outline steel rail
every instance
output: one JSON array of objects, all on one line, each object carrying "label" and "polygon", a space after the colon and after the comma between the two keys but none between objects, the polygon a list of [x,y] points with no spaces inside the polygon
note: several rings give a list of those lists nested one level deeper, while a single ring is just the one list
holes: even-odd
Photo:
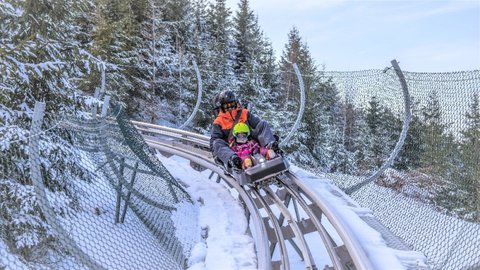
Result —
[{"label": "steel rail", "polygon": [[[173,138],[178,138],[184,141],[188,142],[197,146],[200,146],[208,149],[209,147],[209,143],[204,142],[197,139],[196,138],[186,137],[182,135],[181,137],[176,136],[172,136],[167,133],[169,132],[157,131],[158,130],[153,131],[149,130],[145,130],[145,132],[150,133],[152,133],[156,135],[167,136]],[[146,135],[144,133],[143,137],[153,139],[151,138],[156,138],[156,136]],[[143,129],[139,129],[140,131],[144,131]]]},{"label": "steel rail", "polygon": [[205,141],[209,141],[211,137],[195,133],[186,131],[168,127],[142,122],[136,121],[131,120],[131,121],[135,126],[140,127],[145,127],[153,129],[167,131],[176,134],[184,135],[188,137],[191,137],[199,139]]},{"label": "steel rail", "polygon": [[[288,252],[285,245],[286,240],[283,234],[281,227],[277,218],[275,217],[274,212],[269,205],[264,199],[258,190],[254,188],[250,188],[249,191],[258,199],[256,200],[250,199],[257,203],[256,208],[264,208],[273,227],[274,232],[280,247],[281,269],[290,270],[290,265],[288,256]],[[282,212],[287,219],[288,223],[299,240],[302,246],[302,254],[306,264],[306,269],[316,269],[311,261],[311,255],[302,233],[298,226],[294,221],[291,215],[280,199],[271,191],[266,190],[267,196]],[[198,149],[193,148],[189,150],[183,147],[185,146],[174,141],[164,140],[158,140],[146,139],[147,144],[162,151],[167,151],[163,148],[156,147],[159,145],[176,149],[176,150],[196,157],[200,159],[209,160],[212,166],[218,167],[214,162],[208,152]],[[204,164],[199,164],[198,160],[194,160],[186,155],[182,156],[204,167]],[[241,188],[243,191],[246,190],[237,185],[236,189]],[[205,167],[208,169],[213,169],[210,167]],[[308,207],[305,211],[309,211]],[[233,179],[231,180],[236,182],[237,182]]]},{"label": "steel rail", "polygon": [[[307,186],[291,172],[287,172],[287,176],[298,189],[297,193],[303,195],[310,201],[318,207],[333,226],[346,248],[356,269],[374,269],[370,260],[353,230],[339,218],[339,214],[331,204],[326,200],[318,196]],[[226,183],[235,188],[240,194],[240,190],[244,190],[234,179],[224,174],[222,169],[215,164],[211,158],[207,158],[204,154],[190,154],[180,146],[175,146],[174,149],[167,149],[173,147],[172,144],[164,144],[161,151],[167,152],[171,153],[177,151],[179,156],[182,156],[216,173],[225,180],[229,179]],[[192,139],[192,137],[204,142],[198,143],[198,146],[205,147],[209,141],[210,137],[190,132],[141,122],[131,121],[138,127],[147,127],[153,130],[165,131],[161,135],[169,136],[173,138],[195,144]],[[345,268],[335,253],[335,248],[329,240],[329,235],[318,220],[315,222],[314,213],[308,208],[302,207],[311,219],[317,229],[322,228],[319,232],[336,270]],[[264,205],[257,205],[256,210],[248,209],[254,213]],[[155,141],[147,140],[148,145],[154,146]],[[298,202],[303,202],[299,199],[302,196],[295,196]],[[249,201],[254,204],[250,197]],[[188,157],[195,157],[193,160]],[[266,255],[262,255],[264,259]],[[284,184],[284,187],[289,186]]]},{"label": "steel rail", "polygon": [[[257,201],[256,209],[264,208],[272,224],[275,235],[280,246],[281,262],[281,269],[289,270],[290,266],[288,256],[288,252],[285,245],[286,240],[284,236],[279,222],[273,213],[273,211],[260,194],[258,190],[253,188],[249,191],[257,198],[256,203]],[[306,264],[306,269],[315,269],[315,267],[311,261],[310,263],[311,255],[302,233],[288,211],[279,198],[270,191],[268,196],[282,212],[296,236],[302,244],[302,254]],[[189,151],[188,149],[182,148],[183,145],[173,141],[163,141],[148,139],[146,139],[147,144],[160,150],[161,152],[166,150],[154,146],[157,145],[162,145],[166,147],[176,148],[177,151],[181,151],[189,154],[201,159],[211,159],[206,153],[207,152],[197,149],[193,149],[196,151]],[[302,206],[311,219],[312,220],[317,220],[317,223],[320,224],[316,216],[306,204],[302,204],[302,198],[293,192],[291,192],[293,196]],[[328,254],[334,254],[334,246],[326,240],[325,242]],[[337,256],[332,255],[331,258],[332,262],[336,261]],[[336,263],[336,269],[343,269],[343,267]],[[212,160],[209,161],[213,166],[218,167]],[[198,164],[199,162],[185,156],[183,156],[193,161]],[[325,229],[319,225],[322,229],[316,229],[320,231],[325,231]],[[209,169],[213,168],[207,167]]]},{"label": "steel rail", "polygon": [[319,196],[318,196],[296,176],[290,172],[286,172],[287,176],[292,180],[294,184],[298,186],[301,193],[303,194],[311,201],[319,207],[335,229],[339,235],[347,249],[357,269],[375,269],[357,237],[354,233],[352,229],[342,222],[338,217],[340,216],[330,202]]},{"label": "steel rail", "polygon": [[275,201],[276,205],[287,220],[288,225],[290,226],[299,242],[301,247],[302,256],[306,266],[306,269],[314,269],[315,267],[311,253],[305,240],[304,235],[293,218],[286,206],[282,202],[280,198],[267,186],[261,187],[268,195],[271,198]]},{"label": "steel rail", "polygon": [[201,154],[186,150],[168,143],[157,141],[147,140],[148,145],[155,149],[185,158],[193,162],[218,174],[228,185],[232,187],[238,192],[241,199],[247,208],[252,219],[255,232],[254,237],[255,241],[258,263],[258,269],[272,270],[271,260],[271,257],[268,251],[269,250],[267,234],[267,231],[264,225],[263,220],[258,208],[253,200],[245,190],[231,177],[225,174],[212,159],[201,155]]},{"label": "steel rail", "polygon": [[256,188],[250,190],[252,194],[254,194],[258,201],[265,210],[272,224],[276,238],[277,238],[277,243],[279,243],[281,256],[280,257],[282,263],[281,265],[283,270],[289,270],[290,268],[288,253],[285,243],[285,238],[281,229],[281,225],[279,223],[272,210]]},{"label": "steel rail", "polygon": [[300,205],[312,222],[320,236],[332,261],[334,268],[340,270],[345,269],[339,257],[335,252],[335,247],[332,243],[331,237],[324,227],[321,223],[320,219],[313,211],[308,205],[308,204],[298,192],[293,188],[292,188],[290,183],[286,183],[280,179],[278,181],[282,182],[283,186]]},{"label": "steel rail", "polygon": [[[257,198],[256,202],[260,204],[256,206],[257,209],[264,208],[272,224],[277,241],[280,245],[280,250],[282,265],[282,269],[288,270],[290,267],[287,250],[285,244],[286,239],[283,235],[279,222],[275,216],[273,211],[255,187],[248,190]],[[303,257],[306,258],[307,264],[308,265],[307,269],[313,269],[312,264],[310,261],[310,257],[309,252],[300,230],[288,211],[278,197],[274,195],[268,194],[269,198],[276,203],[276,206],[283,212],[287,219],[295,234],[302,244]],[[181,151],[189,154],[201,159],[209,160],[212,165],[218,168],[210,156],[204,151],[197,149],[190,151],[182,147],[182,145],[172,141],[162,141],[149,138],[145,140],[150,146],[155,147],[155,145],[161,145],[174,148],[178,151]],[[236,189],[241,188],[244,192],[244,189],[237,184]],[[189,158],[192,161],[202,166],[203,165]],[[166,151],[163,149],[156,148],[162,151]],[[237,182],[232,178],[235,183]],[[187,138],[181,137],[183,139]],[[213,168],[207,167],[209,169]]]},{"label": "steel rail", "polygon": [[[291,269],[288,257],[288,252],[285,245],[285,239],[281,230],[281,226],[275,216],[273,211],[257,190],[253,188],[249,190],[257,199],[256,201],[251,198],[246,191],[246,190],[239,185],[236,180],[231,177],[226,175],[215,163],[212,158],[205,154],[205,151],[197,149],[188,150],[172,141],[165,141],[146,139],[148,145],[163,152],[167,152],[186,158],[203,167],[211,170],[218,174],[222,178],[232,187],[235,188],[240,195],[244,194],[249,197],[248,201],[259,203],[261,205],[255,205],[254,209],[259,218],[253,220],[254,226],[256,222],[261,222],[264,230],[264,236],[268,235],[264,224],[263,219],[258,211],[259,208],[264,208],[272,224],[274,232],[277,238],[277,241],[280,245],[280,256],[282,264],[282,269],[287,270]],[[257,250],[262,254],[269,254],[269,249],[268,244],[263,246],[264,250]],[[284,205],[279,201],[277,207],[281,208]],[[270,254],[269,256],[269,266],[272,267]],[[262,267],[259,266],[259,269],[270,269]],[[252,209],[247,209],[253,214]],[[244,202],[246,198],[241,197]],[[208,166],[205,162],[210,164]],[[257,228],[256,231],[260,231]]]}]

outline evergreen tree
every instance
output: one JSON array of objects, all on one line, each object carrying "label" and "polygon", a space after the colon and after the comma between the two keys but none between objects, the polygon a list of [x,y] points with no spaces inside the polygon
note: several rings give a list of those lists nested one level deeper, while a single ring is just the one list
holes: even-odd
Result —
[{"label": "evergreen tree", "polygon": [[269,91],[268,96],[272,96],[273,89],[277,89],[279,86],[279,71],[274,51],[271,42],[266,38],[264,38],[263,43],[263,47],[262,52],[264,52],[260,55],[259,62],[259,67],[257,70],[258,74],[261,78],[262,82],[262,86]]},{"label": "evergreen tree", "polygon": [[423,169],[433,173],[439,174],[445,164],[443,159],[446,155],[445,150],[444,138],[445,132],[445,126],[441,121],[441,111],[437,91],[432,91],[428,97],[427,104],[422,108],[423,120],[425,124],[425,150],[422,155],[420,160]]},{"label": "evergreen tree", "polygon": [[[128,90],[134,88],[128,77],[123,72],[126,62],[125,56],[129,53],[122,50],[128,45],[121,43],[126,40],[122,23],[124,23],[123,17],[121,11],[122,6],[120,0],[98,0],[95,13],[94,30],[92,33],[93,37],[91,50],[93,55],[108,64],[105,71],[106,77],[106,93],[124,102],[127,96]],[[98,73],[93,73],[91,77],[95,77],[91,81],[95,83],[93,87],[97,86],[95,79],[100,77]],[[121,0],[125,2],[127,0]]]},{"label": "evergreen tree", "polygon": [[[26,259],[42,255],[46,247],[51,247],[56,244],[50,232],[51,228],[45,221],[33,189],[28,154],[38,154],[41,164],[42,174],[45,186],[55,199],[51,205],[60,216],[70,212],[72,208],[78,208],[73,182],[78,179],[83,179],[87,173],[80,169],[78,155],[66,139],[68,134],[29,134],[32,112],[36,101],[46,101],[45,125],[51,126],[59,122],[58,116],[66,112],[73,113],[75,106],[73,97],[76,91],[76,83],[90,70],[91,64],[81,44],[75,39],[80,35],[79,28],[75,23],[82,11],[81,7],[90,5],[79,1],[43,1],[27,0],[25,1],[1,1],[0,6],[1,28],[0,47],[0,69],[2,73],[0,80],[0,150],[2,154],[0,158],[0,222],[2,226],[2,237],[12,251],[21,255]],[[40,153],[30,153],[27,144],[29,137],[40,141]]]},{"label": "evergreen tree", "polygon": [[[277,65],[276,60],[272,46],[270,42],[265,38],[263,42],[263,47],[262,54],[260,55],[258,67],[253,70],[255,70],[256,82],[259,80],[258,84],[261,86],[257,88],[257,98],[256,96],[257,103],[254,105],[259,108],[259,110],[265,113],[264,116],[267,117],[268,113],[273,111],[275,100],[278,100],[278,96],[279,92],[274,90],[279,89],[280,81],[279,70]],[[277,117],[274,113],[271,117]]]},{"label": "evergreen tree", "polygon": [[479,94],[475,93],[472,97],[472,101],[469,110],[466,114],[466,117],[468,122],[466,130],[462,132],[463,137],[463,141],[461,145],[462,160],[463,166],[461,166],[462,174],[460,185],[463,189],[467,191],[469,199],[468,198],[469,203],[473,208],[476,217],[476,221],[480,221],[480,208],[478,195],[480,195],[480,171],[479,167],[480,161],[480,111]]},{"label": "evergreen tree", "polygon": [[380,116],[381,122],[380,131],[380,135],[384,145],[382,153],[382,164],[389,156],[393,150],[397,143],[399,139],[403,124],[403,120],[402,115],[396,114],[389,108],[385,106],[382,106],[382,110]]},{"label": "evergreen tree", "polygon": [[351,167],[351,156],[345,148],[343,133],[344,127],[344,114],[340,102],[337,89],[330,79],[319,84],[314,92],[313,106],[308,110],[311,110],[311,119],[308,125],[311,143],[314,147],[313,153],[323,171],[327,172],[350,171]]},{"label": "evergreen tree", "polygon": [[[191,9],[191,4],[189,0],[167,0],[164,6],[164,11],[163,20],[167,22],[173,22],[171,23],[181,22],[186,19],[188,15],[190,15]],[[187,29],[185,28],[179,27],[180,34],[179,39],[187,33],[182,31]]]},{"label": "evergreen tree", "polygon": [[235,26],[234,39],[236,47],[234,69],[240,84],[240,91],[244,100],[252,100],[256,99],[256,93],[260,83],[258,77],[257,70],[259,63],[259,59],[262,53],[262,39],[261,32],[258,26],[257,19],[252,10],[250,9],[248,0],[241,0],[238,5],[239,8],[233,20]]},{"label": "evergreen tree", "polygon": [[310,54],[308,47],[301,39],[300,34],[297,28],[293,27],[288,35],[288,40],[280,60],[280,92],[278,104],[285,104],[277,110],[283,110],[284,112],[277,121],[282,122],[281,132],[286,134],[293,126],[297,116],[300,106],[300,86],[296,75],[292,67],[292,63],[296,63],[303,77],[306,100],[305,110],[301,124],[297,132],[298,136],[294,136],[287,146],[287,151],[298,150],[294,154],[296,160],[302,160],[305,165],[314,165],[314,160],[312,154],[314,146],[314,137],[311,135],[316,135],[315,122],[315,103],[318,102],[318,97],[314,95],[314,90],[317,86],[318,80],[317,69],[313,59]]},{"label": "evergreen tree", "polygon": [[237,83],[233,69],[234,59],[234,49],[232,37],[232,23],[230,17],[231,13],[230,9],[226,7],[226,0],[216,0],[215,3],[211,4],[208,11],[208,21],[210,25],[207,29],[211,31],[211,35],[213,39],[213,54],[211,64],[216,76],[216,85],[213,86],[216,91],[220,91],[226,89],[235,90]]},{"label": "evergreen tree", "polygon": [[138,111],[139,106],[139,99],[147,99],[150,88],[148,84],[148,77],[144,76],[148,73],[141,67],[145,68],[141,54],[141,49],[144,45],[144,40],[141,35],[141,26],[146,13],[146,1],[140,0],[141,1],[122,0],[119,5],[119,10],[120,18],[119,23],[121,27],[117,33],[118,37],[118,45],[119,49],[116,56],[116,63],[121,64],[121,74],[125,76],[126,85],[123,85],[126,95],[124,100],[127,104],[127,111],[131,114]]},{"label": "evergreen tree", "polygon": [[194,52],[196,61],[202,76],[203,94],[202,102],[198,113],[195,120],[195,126],[197,130],[203,133],[207,133],[207,127],[211,124],[213,115],[212,104],[216,90],[217,85],[216,80],[217,76],[214,65],[214,59],[215,55],[214,50],[213,34],[212,26],[208,20],[209,18],[207,4],[207,0],[196,0],[193,4],[194,32],[193,30],[194,36],[193,40],[194,46]]},{"label": "evergreen tree", "polygon": [[355,174],[358,168],[357,165],[357,158],[361,151],[359,150],[364,148],[364,140],[362,140],[360,131],[361,119],[361,111],[355,108],[354,104],[351,101],[347,96],[345,99],[345,103],[343,107],[343,114],[342,141],[343,151],[339,154],[343,154],[343,158],[339,160],[338,171],[345,174]]},{"label": "evergreen tree", "polygon": [[171,1],[166,3],[166,14],[162,15],[162,21],[159,21],[155,28],[159,31],[156,41],[157,46],[156,55],[156,69],[158,73],[156,83],[157,93],[169,107],[164,110],[171,112],[173,117],[172,121],[176,122],[175,125],[179,125],[184,122],[193,109],[194,104],[196,100],[197,80],[193,66],[196,50],[195,40],[189,33],[195,26],[194,11],[189,2],[183,1]]},{"label": "evergreen tree", "polygon": [[[204,65],[205,61],[210,58],[208,53],[213,46],[210,44],[212,39],[211,33],[214,32],[210,28],[207,6],[207,0],[195,0],[192,5],[193,16],[194,20],[193,25],[193,33],[194,51],[196,60],[198,65]],[[204,67],[207,68],[208,66]]]},{"label": "evergreen tree", "polygon": [[472,97],[472,101],[470,105],[470,110],[466,113],[466,117],[468,122],[468,126],[466,130],[462,134],[464,138],[465,145],[471,146],[471,149],[478,149],[477,145],[480,146],[480,109],[479,94],[475,92]]},{"label": "evergreen tree", "polygon": [[389,108],[383,105],[378,101],[376,95],[369,102],[370,106],[367,111],[366,118],[366,122],[368,126],[370,140],[366,153],[366,160],[370,168],[377,168],[383,165],[394,149],[399,139],[402,128],[402,119]]},{"label": "evergreen tree", "polygon": [[424,149],[424,133],[425,127],[421,120],[420,112],[419,107],[419,103],[414,101],[412,97],[412,115],[407,135],[405,139],[403,147],[394,165],[397,168],[403,170],[409,170],[416,169],[420,167],[420,157],[422,156]]},{"label": "evergreen tree", "polygon": [[146,94],[145,92],[146,98],[150,99],[160,92],[157,86],[157,79],[159,67],[158,65],[160,61],[156,60],[160,58],[159,51],[164,44],[159,42],[162,32],[160,28],[161,10],[155,0],[149,0],[145,7],[145,12],[141,27],[141,35],[143,39],[143,45],[139,49],[139,53],[141,56],[141,63],[138,67],[144,73],[145,79],[144,83]]},{"label": "evergreen tree", "polygon": [[280,89],[281,93],[279,103],[284,104],[286,109],[289,111],[294,111],[298,107],[294,104],[298,101],[300,96],[299,91],[299,87],[297,78],[291,64],[296,63],[302,74],[304,82],[305,91],[308,92],[313,89],[314,84],[318,79],[317,74],[317,68],[312,57],[311,56],[308,47],[302,40],[299,31],[296,27],[293,27],[288,34],[288,40],[284,50],[280,59],[281,82]]},{"label": "evergreen tree", "polygon": [[356,143],[354,149],[354,157],[357,170],[355,173],[358,175],[363,175],[370,172],[372,169],[372,164],[370,156],[370,151],[372,143],[372,138],[370,129],[368,124],[366,115],[367,113],[365,109],[361,108],[357,108],[355,111],[355,119],[356,117],[355,125],[353,129],[355,135]]},{"label": "evergreen tree", "polygon": [[382,162],[382,155],[384,151],[385,142],[383,141],[382,130],[382,121],[381,112],[382,108],[379,102],[374,95],[369,102],[369,107],[366,114],[366,122],[368,126],[369,130],[370,139],[368,148],[365,154],[365,159],[366,163],[375,168],[381,166]]},{"label": "evergreen tree", "polygon": [[355,169],[354,155],[346,150],[343,138],[343,127],[344,123],[337,89],[330,78],[321,83],[319,73],[306,44],[302,42],[298,29],[294,27],[289,34],[289,39],[280,61],[280,68],[281,72],[280,79],[280,97],[279,104],[284,104],[282,109],[286,112],[281,120],[284,125],[291,128],[298,112],[299,103],[299,87],[297,78],[291,66],[295,62],[301,71],[304,83],[306,99],[305,109],[302,122],[297,133],[304,137],[296,137],[290,143],[287,149],[302,149],[294,154],[296,161],[302,160],[303,165],[315,166],[326,172],[343,171],[351,171]]}]

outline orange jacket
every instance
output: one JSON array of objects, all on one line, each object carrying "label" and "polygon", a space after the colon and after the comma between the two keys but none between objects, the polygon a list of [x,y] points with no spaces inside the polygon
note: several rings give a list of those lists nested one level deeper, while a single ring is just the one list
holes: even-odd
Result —
[{"label": "orange jacket", "polygon": [[[222,161],[223,164],[227,164],[230,159],[235,153],[230,147],[228,143],[231,129],[233,128],[233,123],[240,109],[241,108],[226,112],[220,112],[214,120],[211,131],[210,144],[210,148],[214,156]],[[237,123],[245,123],[250,127],[252,139],[258,141],[262,146],[274,141],[275,140],[268,124],[249,112],[247,108],[242,108],[242,111]],[[260,142],[260,137],[262,138]]]},{"label": "orange jacket", "polygon": [[[217,124],[220,125],[222,130],[229,130],[233,128],[233,124],[238,112],[241,109],[237,109],[227,112],[220,112],[217,116],[213,123],[213,124]],[[243,108],[240,116],[237,122],[238,123],[246,123],[248,120],[248,109]]]}]

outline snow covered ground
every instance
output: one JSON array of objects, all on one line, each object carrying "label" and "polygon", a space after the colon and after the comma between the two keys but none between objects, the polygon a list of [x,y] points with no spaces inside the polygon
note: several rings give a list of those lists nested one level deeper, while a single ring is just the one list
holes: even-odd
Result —
[{"label": "snow covered ground", "polygon": [[[395,234],[403,239],[405,243],[413,249],[421,251],[427,256],[429,266],[433,269],[480,269],[480,256],[478,252],[480,245],[480,224],[465,221],[455,217],[440,212],[433,206],[414,198],[408,197],[401,193],[394,190],[373,184],[369,184],[352,194],[352,198],[361,205],[372,210],[377,218]],[[342,186],[350,186],[364,179],[357,177],[332,175],[326,175]]]},{"label": "snow covered ground", "polygon": [[199,172],[192,169],[187,160],[174,156],[170,158],[166,158],[159,155],[160,160],[172,174],[175,177],[188,186],[187,190],[194,200],[200,205],[199,218],[199,225],[201,226],[205,241],[196,245],[189,260],[190,270],[213,269],[256,269],[256,259],[253,240],[247,233],[248,224],[246,220],[245,213],[239,202],[235,199],[227,188],[208,179],[208,172]]},{"label": "snow covered ground", "polygon": [[[235,192],[231,192],[228,188],[208,178],[210,171],[199,172],[192,169],[188,161],[182,158],[174,156],[168,158],[158,155],[161,161],[172,174],[175,177],[188,186],[187,190],[192,196],[195,201],[200,202],[200,208],[199,223],[203,230],[207,228],[208,232],[204,243],[197,244],[192,253],[190,260],[190,270],[214,270],[219,269],[232,270],[240,269],[238,270],[256,269],[256,258],[253,241],[252,237],[248,235],[248,226],[244,211],[236,197]],[[329,262],[328,255],[322,245],[318,236],[318,245],[312,249],[317,251],[314,257],[316,261],[326,262],[323,265]],[[305,265],[298,256],[291,258],[292,269],[305,269]],[[278,254],[274,254],[274,259],[279,259]],[[294,254],[294,250],[290,250],[289,254]],[[290,245],[286,247],[292,249]]]},{"label": "snow covered ground", "polygon": [[[191,270],[216,269],[255,269],[255,256],[253,240],[247,233],[247,223],[243,209],[233,194],[225,187],[208,178],[210,171],[198,172],[192,169],[187,160],[175,156],[168,158],[158,155],[162,162],[177,179],[189,186],[187,190],[196,201],[200,202],[200,224],[204,231],[208,231],[205,243],[197,244],[192,253],[190,260]],[[292,170],[308,185],[314,190],[317,195],[328,199],[341,218],[353,228],[365,247],[376,269],[405,269],[405,265],[414,265],[421,269],[425,266],[423,255],[417,252],[395,250],[388,247],[380,234],[360,219],[360,215],[370,215],[371,211],[361,207],[333,185],[330,180],[320,178],[293,166]],[[320,239],[315,246],[311,247],[317,266],[321,267],[331,263]],[[291,258],[292,269],[305,269],[305,265],[298,256]],[[328,228],[334,229],[328,224],[324,224]],[[337,236],[336,242],[342,242]],[[310,234],[307,238],[316,236]]]},{"label": "snow covered ground", "polygon": [[[191,168],[188,160],[174,156],[168,158],[158,155],[159,159],[172,174],[176,178],[185,185],[188,192],[198,207],[198,223],[200,228],[190,228],[189,224],[176,224],[180,231],[190,230],[201,232],[200,240],[194,246],[188,259],[189,270],[238,270],[256,269],[256,259],[253,239],[249,234],[247,219],[235,192],[208,178],[210,171],[198,172]],[[108,269],[170,269],[166,266],[172,262],[165,255],[164,249],[144,224],[132,212],[128,213],[124,224],[114,224],[115,202],[116,194],[106,180],[99,179],[92,183],[77,183],[82,211],[61,220],[62,225],[80,248],[91,258]],[[377,269],[405,269],[405,265],[420,267],[424,267],[424,257],[416,252],[394,250],[388,247],[379,233],[367,225],[360,217],[371,214],[370,210],[359,206],[356,202],[349,198],[328,179],[319,177],[292,166],[292,171],[319,196],[327,200],[335,210],[338,217],[351,227],[362,243],[368,255]],[[318,235],[313,233],[306,236],[318,267],[332,264]],[[16,262],[11,269],[24,267],[16,256],[9,254],[4,244],[0,242],[1,265],[11,265]],[[66,257],[56,264],[58,268],[78,268],[79,263],[70,257]],[[291,269],[305,269],[305,265],[292,249]],[[328,230],[334,232],[333,228],[325,218],[322,222]],[[331,233],[336,243],[341,243],[341,239],[336,234]],[[278,254],[274,254],[273,258],[278,260]],[[177,219],[174,212],[172,219]]]}]

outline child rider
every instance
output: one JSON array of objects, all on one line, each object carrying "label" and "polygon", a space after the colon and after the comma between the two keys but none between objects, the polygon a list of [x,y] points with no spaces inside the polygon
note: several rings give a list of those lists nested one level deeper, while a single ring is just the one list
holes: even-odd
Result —
[{"label": "child rider", "polygon": [[259,153],[264,156],[268,160],[273,159],[276,155],[274,151],[265,147],[261,147],[258,142],[252,139],[250,135],[250,129],[247,124],[243,123],[237,123],[233,129],[233,138],[230,143],[230,147],[236,154],[236,155],[242,159],[242,167],[244,170],[254,165],[251,156]]}]

